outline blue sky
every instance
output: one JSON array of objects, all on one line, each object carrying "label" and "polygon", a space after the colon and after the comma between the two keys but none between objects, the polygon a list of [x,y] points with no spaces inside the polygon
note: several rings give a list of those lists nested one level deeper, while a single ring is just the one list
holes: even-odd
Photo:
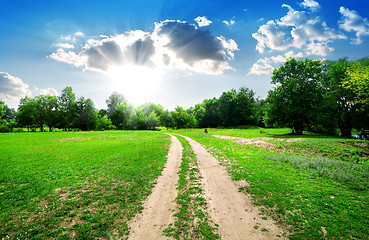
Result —
[{"label": "blue sky", "polygon": [[253,89],[257,96],[265,97],[272,86],[270,82],[272,69],[282,65],[287,57],[329,59],[334,60],[346,56],[353,60],[369,56],[369,3],[363,0],[339,1],[328,0],[272,1],[212,1],[208,0],[186,1],[68,1],[46,1],[0,0],[0,30],[1,34],[0,51],[0,99],[12,107],[17,107],[20,97],[44,94],[60,94],[61,90],[67,86],[71,86],[78,97],[83,96],[93,100],[97,108],[106,108],[105,101],[113,91],[118,91],[137,106],[145,102],[155,102],[170,110],[179,105],[187,108],[207,98],[217,97],[224,91],[243,86]]}]

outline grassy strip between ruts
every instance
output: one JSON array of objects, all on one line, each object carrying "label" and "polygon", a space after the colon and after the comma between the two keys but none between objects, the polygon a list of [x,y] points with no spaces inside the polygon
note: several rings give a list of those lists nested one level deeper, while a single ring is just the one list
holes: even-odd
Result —
[{"label": "grassy strip between ruts", "polygon": [[168,135],[157,132],[143,131],[111,131],[107,132],[77,132],[0,134],[0,239],[94,239],[98,238],[107,239],[127,236],[129,232],[127,222],[138,212],[142,209],[142,202],[150,193],[156,179],[160,174],[165,164],[170,142]]},{"label": "grassy strip between ruts", "polygon": [[179,206],[178,212],[174,214],[175,220],[176,221],[163,231],[166,236],[172,236],[176,239],[218,239],[221,237],[216,233],[217,229],[216,224],[210,219],[206,210],[206,201],[203,195],[203,190],[201,186],[201,176],[198,167],[197,158],[190,145],[184,138],[177,136],[179,139],[183,147],[182,160],[178,174],[179,175],[178,190],[178,194],[176,198],[177,205]]},{"label": "grassy strip between ruts", "polygon": [[[250,186],[245,189],[254,198],[254,204],[258,206],[262,212],[266,213],[290,231],[289,239],[369,239],[369,199],[367,166],[360,164],[349,164],[350,166],[343,165],[338,162],[328,162],[332,159],[340,159],[337,155],[337,151],[327,152],[324,160],[311,156],[302,155],[300,151],[294,151],[292,143],[289,148],[293,151],[277,151],[263,147],[240,143],[231,140],[217,139],[210,135],[213,131],[209,129],[209,134],[203,134],[200,130],[180,131],[174,132],[189,136],[203,145],[213,154],[228,167],[230,173],[235,180],[246,180]],[[265,137],[265,133],[258,134],[253,130],[232,130],[234,137],[245,137],[249,131],[253,137]],[[333,139],[329,142],[325,141],[326,144],[332,144],[331,148],[339,148],[338,142],[354,142],[351,140]],[[309,140],[319,147],[320,138],[313,136]],[[219,135],[229,135],[230,130],[214,130]],[[367,144],[362,141],[355,141],[354,143]],[[275,137],[275,135],[269,135],[266,137]],[[347,168],[342,170],[337,168]]]}]

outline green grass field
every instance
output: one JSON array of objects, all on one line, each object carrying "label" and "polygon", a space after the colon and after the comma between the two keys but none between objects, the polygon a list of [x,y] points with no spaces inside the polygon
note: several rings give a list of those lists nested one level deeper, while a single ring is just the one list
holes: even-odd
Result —
[{"label": "green grass field", "polygon": [[147,131],[111,131],[107,132],[77,132],[0,134],[0,238],[29,239],[66,239],[71,238],[84,239],[108,238],[119,235],[124,237],[128,232],[127,221],[142,209],[141,202],[149,195],[152,188],[165,163],[170,141],[169,136],[159,132]]},{"label": "green grass field", "polygon": [[[364,141],[309,135],[298,136],[284,135],[291,131],[287,129],[254,129],[246,130],[236,129],[208,129],[210,134],[206,134],[201,130],[179,130],[174,132],[190,137],[199,142],[220,159],[227,167],[234,180],[246,180],[251,186],[240,190],[250,194],[254,198],[254,202],[267,217],[272,217],[290,232],[289,239],[369,239],[369,143]],[[256,146],[251,144],[239,143],[234,140],[218,139],[210,135],[220,135],[247,138],[256,138],[268,143],[263,146]],[[298,141],[292,141],[295,137]]]},{"label": "green grass field", "polygon": [[[123,237],[129,233],[127,222],[137,213],[142,210],[142,203],[150,193],[165,163],[171,139],[164,132],[144,131],[105,131],[107,132],[8,133],[0,134],[0,238],[23,239],[87,239]],[[247,180],[250,186],[239,190],[251,195],[265,218],[273,218],[283,227],[289,231],[289,239],[369,239],[369,143],[361,140],[352,140],[308,134],[301,136],[287,135],[290,129],[208,129],[210,134],[204,134],[202,129],[168,131],[188,136],[201,143],[227,167],[234,180]],[[177,222],[165,232],[179,239],[187,237],[216,238],[216,231],[213,227],[210,219],[197,220],[206,215],[206,205],[201,197],[201,188],[198,184],[199,177],[195,157],[187,142],[180,138],[184,148],[178,186],[179,195],[176,200],[179,206],[178,212],[173,212]],[[210,135],[219,135],[245,138],[264,142],[259,146],[237,142],[235,139],[219,139]]]}]

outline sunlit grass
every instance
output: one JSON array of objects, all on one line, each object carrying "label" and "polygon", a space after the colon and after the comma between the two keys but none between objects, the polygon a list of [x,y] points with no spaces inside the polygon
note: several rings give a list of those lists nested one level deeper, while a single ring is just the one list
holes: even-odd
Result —
[{"label": "sunlit grass", "polygon": [[142,209],[141,203],[150,192],[165,163],[170,140],[168,136],[159,132],[137,131],[118,131],[114,132],[77,132],[0,134],[0,238],[10,237],[23,239],[68,238],[92,239],[97,238],[109,238],[113,236],[123,236],[128,234],[127,221]]},{"label": "sunlit grass", "polygon": [[[242,189],[253,197],[255,205],[259,206],[260,211],[271,216],[284,228],[290,232],[289,239],[369,239],[369,196],[367,166],[364,164],[368,162],[368,143],[363,141],[328,137],[313,135],[294,136],[290,135],[283,135],[283,129],[247,129],[243,130],[217,129],[208,129],[209,134],[205,134],[202,130],[179,130],[174,132],[188,136],[201,143],[225,165],[235,180],[246,180],[250,186]],[[210,134],[251,138],[275,138],[275,140],[265,140],[274,145],[258,146],[248,144],[238,143],[234,140],[227,140],[215,138]],[[276,138],[302,138],[306,140],[293,142],[281,141]],[[346,158],[346,153],[352,156],[361,155],[358,163]]]}]

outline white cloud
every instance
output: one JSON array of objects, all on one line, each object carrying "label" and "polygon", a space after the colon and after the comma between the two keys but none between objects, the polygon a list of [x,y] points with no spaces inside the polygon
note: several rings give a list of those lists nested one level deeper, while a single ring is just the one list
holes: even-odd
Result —
[{"label": "white cloud", "polygon": [[273,71],[274,67],[269,63],[267,59],[260,59],[257,61],[258,62],[253,64],[248,73],[248,75],[254,74],[256,75],[271,74]]},{"label": "white cloud", "polygon": [[248,73],[248,75],[254,74],[256,75],[271,74],[273,71],[276,65],[283,63],[288,59],[292,57],[299,58],[305,57],[304,56],[304,54],[300,52],[295,54],[293,51],[288,51],[290,52],[286,52],[284,55],[280,55],[269,57],[267,57],[263,59],[259,59],[256,63],[253,64]]},{"label": "white cloud", "polygon": [[198,17],[194,19],[198,24],[200,28],[201,27],[202,27],[210,25],[213,22],[211,21],[209,19],[208,20],[206,16],[201,16],[203,17],[198,16]]},{"label": "white cloud", "polygon": [[71,42],[75,43],[76,42],[78,37],[83,37],[86,35],[83,32],[79,31],[75,32],[74,34],[70,35],[64,35],[60,36],[60,39],[64,41]]},{"label": "white cloud", "polygon": [[308,44],[307,49],[308,50],[306,54],[309,55],[326,56],[335,49],[331,48],[333,47],[329,47],[327,42],[325,42],[313,43],[315,42]]},{"label": "white cloud", "polygon": [[[184,22],[167,20],[163,22],[156,24],[155,33],[153,34],[158,36],[162,39],[161,42],[168,42],[163,47],[174,55],[175,59],[183,61],[184,64],[194,70],[199,72],[203,72],[211,74],[219,74],[228,69],[232,69],[227,62],[233,58],[233,51],[237,51],[237,45],[234,40],[230,39],[228,42],[222,37],[216,37],[208,30],[202,30],[197,28],[193,25]],[[206,62],[206,68],[201,68],[204,62]]]},{"label": "white cloud", "polygon": [[67,43],[57,43],[52,45],[54,46],[52,47],[56,47],[69,49],[73,49],[75,47],[71,44]]},{"label": "white cloud", "polygon": [[297,11],[288,5],[284,4],[281,6],[289,8],[287,14],[278,20],[272,20],[261,26],[260,26],[258,31],[252,35],[257,41],[256,50],[262,54],[267,47],[271,50],[284,51],[290,48],[303,48],[314,42],[327,42],[334,39],[344,39],[346,37],[335,30],[331,28],[329,28],[325,22],[320,20],[320,18],[311,12],[301,11]]},{"label": "white cloud", "polygon": [[20,78],[15,77],[11,75],[6,72],[0,72],[0,99],[1,99],[5,101],[17,101],[26,96],[30,96],[31,92],[29,88],[29,85],[24,83]]},{"label": "white cloud", "polygon": [[79,37],[83,37],[84,35],[84,33],[80,31],[77,32],[76,31],[74,35]]},{"label": "white cloud", "polygon": [[74,52],[71,51],[65,52],[65,50],[61,48],[55,52],[48,56],[51,58],[55,60],[75,65],[77,67],[84,65],[84,62],[80,55],[78,55]]},{"label": "white cloud", "polygon": [[226,21],[228,20],[223,20],[223,23],[227,25],[228,26],[235,24],[235,21],[234,20]]},{"label": "white cloud", "polygon": [[64,35],[60,37],[62,39],[60,40],[68,41],[72,40],[72,37],[69,35]]},{"label": "white cloud", "polygon": [[[294,51],[298,51],[304,56],[316,55],[317,56],[326,56],[335,49],[328,45],[336,39],[347,39],[345,35],[334,29],[329,27],[326,22],[322,21],[315,11],[320,6],[315,0],[305,0],[301,4],[307,11],[299,11],[286,4],[281,5],[289,10],[287,13],[279,19],[274,20],[270,20],[266,23],[260,26],[257,32],[252,34],[253,38],[257,40],[256,49],[259,53],[263,53],[267,50],[270,52],[277,51],[284,54],[285,60],[288,54]],[[272,70],[276,63],[274,58],[270,58],[259,59],[251,68],[248,74],[262,74],[271,73]]]},{"label": "white cloud", "polygon": [[307,9],[308,8],[313,9],[311,10],[316,10],[320,8],[320,7],[319,3],[313,0],[303,0],[305,1],[301,3],[302,6]]},{"label": "white cloud", "polygon": [[83,66],[85,69],[106,72],[113,67],[133,64],[133,65],[162,68],[179,68],[212,74],[219,74],[228,69],[232,69],[229,65],[228,61],[234,58],[234,51],[238,50],[236,42],[231,39],[227,40],[221,36],[219,37],[213,36],[209,30],[203,30],[185,22],[167,20],[156,24],[153,33],[145,32],[138,30],[127,32],[123,34],[108,37],[104,35],[99,39],[88,39],[80,53],[70,51],[66,52],[62,47],[48,57],[55,60],[75,65],[76,67]]},{"label": "white cloud", "polygon": [[367,19],[366,18],[362,18],[355,10],[350,10],[342,6],[341,6],[339,11],[342,15],[342,17],[339,23],[340,28],[344,30],[349,32],[353,31],[356,35],[356,39],[353,39],[352,42],[354,44],[361,44],[362,42],[361,36],[369,35],[369,23]]},{"label": "white cloud", "polygon": [[58,94],[57,90],[56,90],[52,88],[48,88],[44,89],[40,89],[39,92],[40,95],[50,95],[57,96]]}]

